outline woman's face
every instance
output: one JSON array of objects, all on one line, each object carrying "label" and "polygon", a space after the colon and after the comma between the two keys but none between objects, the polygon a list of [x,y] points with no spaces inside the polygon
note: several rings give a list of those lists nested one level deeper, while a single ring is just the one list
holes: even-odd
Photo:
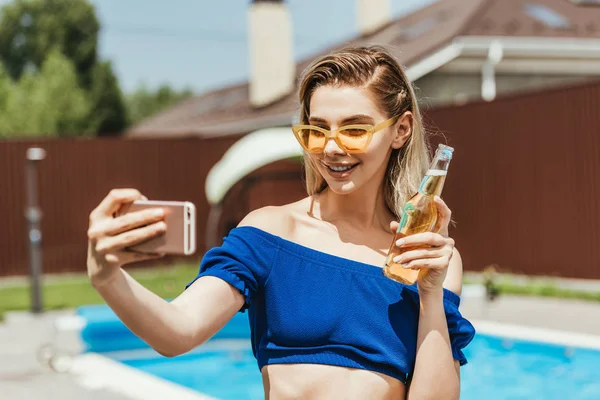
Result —
[{"label": "woman's face", "polygon": [[[339,194],[345,194],[350,193],[370,182],[381,182],[384,176],[392,149],[401,148],[410,135],[412,124],[412,116],[408,111],[394,125],[374,133],[372,139],[364,152],[352,154],[346,153],[333,139],[329,140],[321,153],[311,153],[310,155],[318,169],[332,191]],[[382,112],[371,99],[371,95],[367,89],[359,87],[327,85],[317,88],[311,97],[309,109],[309,124],[332,130],[347,125],[362,124],[377,125],[391,117]]]}]

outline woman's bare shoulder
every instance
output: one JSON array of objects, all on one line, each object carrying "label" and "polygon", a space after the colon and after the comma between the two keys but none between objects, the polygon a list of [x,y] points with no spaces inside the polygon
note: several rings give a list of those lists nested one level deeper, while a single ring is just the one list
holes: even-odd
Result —
[{"label": "woman's bare shoulder", "polygon": [[254,210],[247,214],[244,218],[238,225],[238,227],[248,226],[257,228],[274,235],[286,238],[291,236],[294,230],[296,217],[300,214],[304,213],[308,210],[310,198],[306,198],[299,201],[280,206],[267,206]]}]

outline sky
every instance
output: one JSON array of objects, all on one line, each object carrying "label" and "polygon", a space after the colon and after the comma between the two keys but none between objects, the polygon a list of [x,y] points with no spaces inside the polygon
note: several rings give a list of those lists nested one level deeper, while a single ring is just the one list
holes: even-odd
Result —
[{"label": "sky", "polygon": [[[164,83],[178,89],[189,88],[198,93],[246,80],[248,75],[247,11],[251,0],[89,0],[95,7],[101,26],[99,41],[99,52],[102,59],[111,60],[123,91],[129,93],[143,84],[150,88],[155,88]],[[294,52],[296,59],[301,59],[338,42],[350,39],[358,33],[355,8],[356,0],[284,0],[289,8],[293,28]],[[397,17],[432,3],[437,0],[390,0],[393,17]],[[11,1],[0,0],[0,6]]]},{"label": "sky", "polygon": [[[102,59],[111,59],[124,92],[130,92],[142,84],[152,87],[167,83],[178,89],[188,87],[198,93],[211,89],[246,80],[248,70],[247,10],[251,0],[90,0],[95,5],[102,27],[99,50]],[[292,20],[295,58],[300,59],[337,42],[349,39],[357,34],[355,8],[355,0],[286,0]],[[392,14],[396,17],[434,2],[436,0],[391,0]]]}]

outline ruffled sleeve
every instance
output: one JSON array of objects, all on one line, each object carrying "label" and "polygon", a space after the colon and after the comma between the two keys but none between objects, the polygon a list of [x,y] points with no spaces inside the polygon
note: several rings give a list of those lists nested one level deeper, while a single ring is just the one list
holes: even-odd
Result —
[{"label": "ruffled sleeve", "polygon": [[451,291],[444,289],[444,306],[447,322],[453,358],[459,361],[461,366],[467,364],[467,359],[462,350],[471,342],[475,335],[476,331],[472,324],[465,318],[461,314],[459,310],[460,301],[460,297]]},{"label": "ruffled sleeve", "polygon": [[275,252],[271,243],[265,241],[261,235],[257,235],[254,228],[244,227],[233,229],[225,239],[222,245],[210,249],[204,256],[201,262],[198,275],[191,282],[186,285],[186,289],[202,276],[211,276],[219,278],[226,282],[236,289],[244,296],[245,302],[240,312],[244,312],[252,303],[255,296],[262,288],[270,272]]}]

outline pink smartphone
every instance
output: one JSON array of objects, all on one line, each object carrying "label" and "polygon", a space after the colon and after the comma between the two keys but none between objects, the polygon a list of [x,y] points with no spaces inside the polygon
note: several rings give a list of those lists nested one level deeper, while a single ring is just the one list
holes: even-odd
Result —
[{"label": "pink smartphone", "polygon": [[196,210],[193,203],[185,201],[168,201],[146,200],[140,200],[129,204],[122,209],[119,215],[150,208],[162,208],[165,213],[166,232],[160,236],[148,240],[128,248],[128,250],[145,253],[162,253],[174,255],[192,255],[196,250]]}]

